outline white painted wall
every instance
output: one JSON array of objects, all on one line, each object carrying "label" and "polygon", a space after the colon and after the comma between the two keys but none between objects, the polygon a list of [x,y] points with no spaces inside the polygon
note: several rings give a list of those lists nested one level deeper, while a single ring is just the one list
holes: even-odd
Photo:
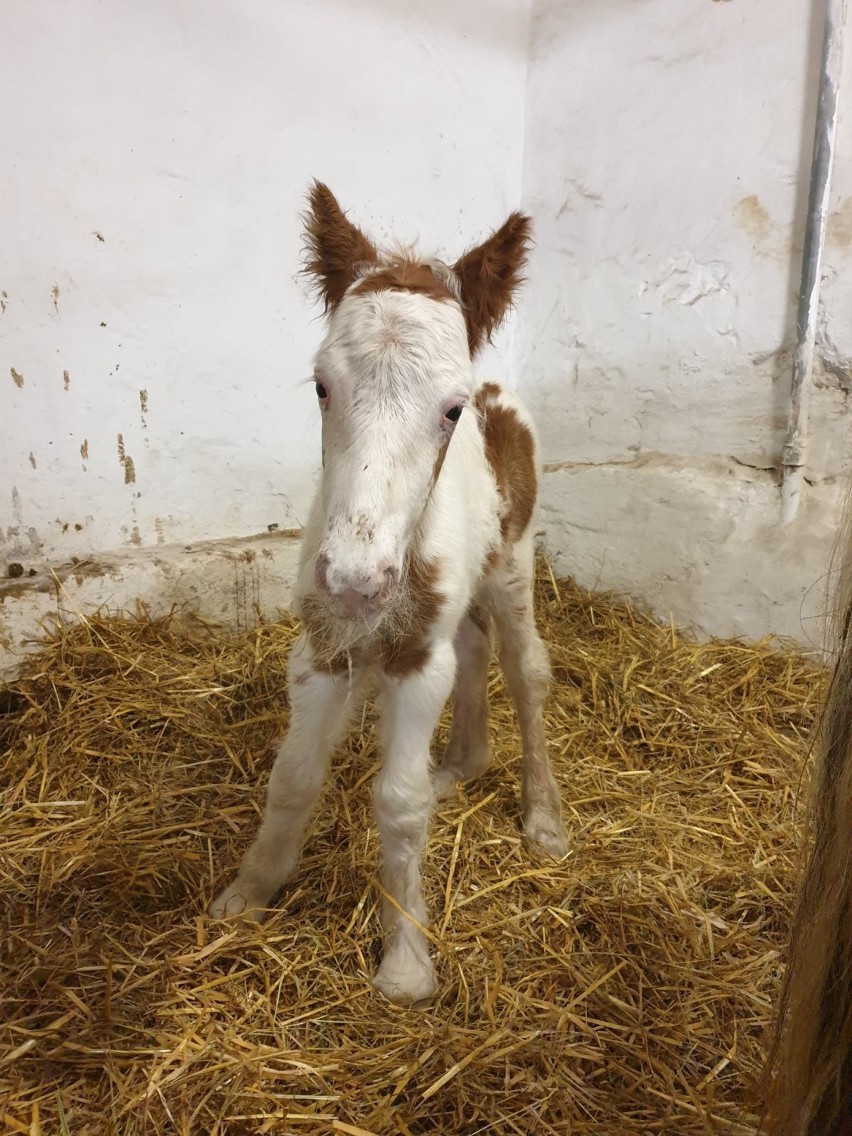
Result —
[{"label": "white painted wall", "polygon": [[[357,220],[380,238],[420,238],[425,247],[452,256],[523,200],[536,219],[538,241],[518,319],[482,368],[519,382],[541,426],[546,464],[541,525],[559,566],[585,582],[625,590],[654,611],[717,634],[782,632],[807,641],[834,526],[838,478],[849,466],[847,397],[852,351],[852,114],[841,122],[826,271],[809,493],[794,527],[781,530],[775,475],[784,429],[820,35],[809,0],[546,0],[211,0],[80,0],[72,5],[34,0],[0,11],[1,196],[8,219],[0,238],[0,568],[13,560],[37,576],[0,591],[0,647],[8,666],[38,616],[147,599],[155,612],[183,602],[212,617],[244,621],[285,601],[297,542],[253,535],[296,528],[305,516],[318,455],[318,417],[307,375],[322,326],[297,279],[303,189],[313,175],[328,181]],[[94,561],[82,570],[66,567],[73,556]]]},{"label": "white painted wall", "polygon": [[501,221],[520,200],[529,9],[528,0],[364,0],[80,0],[73,4],[31,0],[0,12],[0,73],[4,111],[0,125],[0,193],[5,221],[0,241],[0,569],[11,560],[39,573],[45,565],[137,546],[192,542],[297,527],[305,517],[319,452],[317,402],[307,379],[322,324],[297,279],[304,188],[313,176],[327,180],[356,220],[381,238],[420,238],[426,248],[453,255]]},{"label": "white painted wall", "polygon": [[[614,0],[536,0],[533,9],[524,182],[526,203],[536,217],[538,238],[519,338],[521,387],[542,426],[546,468],[542,522],[560,566],[585,582],[627,591],[654,611],[718,635],[784,633],[808,641],[807,622],[823,597],[809,590],[821,578],[833,535],[838,475],[849,468],[849,414],[836,377],[820,369],[812,416],[813,445],[808,476],[816,481],[794,526],[781,530],[776,473],[784,437],[821,32],[809,0],[645,0],[640,4]],[[823,352],[833,340],[841,368],[851,369],[849,246],[852,236],[852,115],[841,126],[832,223],[827,252]]]}]

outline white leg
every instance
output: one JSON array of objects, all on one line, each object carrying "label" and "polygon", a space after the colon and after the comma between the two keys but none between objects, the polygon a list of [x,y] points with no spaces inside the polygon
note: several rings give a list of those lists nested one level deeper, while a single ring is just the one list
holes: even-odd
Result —
[{"label": "white leg", "polygon": [[531,584],[532,566],[530,555],[530,564],[512,565],[502,577],[493,610],[500,637],[499,657],[509,691],[515,704],[522,738],[522,813],[526,835],[531,844],[554,856],[564,856],[568,846],[562,815],[560,793],[551,768],[543,720],[543,705],[550,680],[550,666],[548,652],[537,631],[533,609]]},{"label": "white leg", "polygon": [[264,917],[264,910],[296,868],[306,829],[325,780],[332,751],[340,739],[351,715],[361,704],[361,675],[332,674],[314,670],[312,650],[303,635],[292,648],[289,661],[288,686],[291,714],[289,730],[280,748],[270,777],[263,820],[255,840],[244,857],[237,877],[211,904],[210,912],[214,919],[243,914],[259,920]]},{"label": "white leg", "polygon": [[380,704],[385,761],[375,786],[375,810],[383,847],[383,886],[404,914],[392,903],[385,901],[383,915],[384,955],[374,980],[376,987],[391,1000],[406,1005],[430,998],[437,989],[426,937],[415,924],[426,926],[427,914],[421,886],[420,860],[426,841],[433,799],[429,745],[439,714],[452,688],[455,669],[455,653],[451,642],[436,643],[426,664],[415,674],[403,678],[383,677]]},{"label": "white leg", "polygon": [[453,717],[449,739],[442,759],[435,776],[435,790],[439,798],[453,795],[457,782],[470,780],[482,774],[490,764],[490,752],[488,726],[488,669],[492,652],[491,617],[483,608],[472,605],[460,625],[454,641],[457,663],[456,679],[453,694]]}]

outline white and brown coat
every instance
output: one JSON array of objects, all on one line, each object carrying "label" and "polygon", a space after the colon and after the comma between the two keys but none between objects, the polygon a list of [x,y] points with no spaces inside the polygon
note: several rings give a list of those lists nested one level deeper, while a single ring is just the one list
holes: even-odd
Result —
[{"label": "white and brown coat", "polygon": [[[422,927],[428,922],[419,878],[433,798],[483,771],[488,763],[487,672],[496,628],[501,664],[517,708],[522,738],[522,812],[527,839],[550,854],[561,855],[566,848],[559,795],[548,758],[541,713],[549,676],[548,654],[536,630],[532,605],[533,540],[531,524],[536,497],[536,442],[532,423],[520,402],[494,382],[478,383],[471,359],[503,319],[520,281],[529,238],[529,219],[515,212],[492,236],[451,265],[383,254],[348,220],[325,185],[313,185],[306,219],[307,267],[329,312],[327,334],[317,355],[315,374],[323,421],[323,476],[305,536],[297,599],[305,629],[290,658],[291,724],[271,774],[264,820],[235,880],[212,904],[213,915],[260,914],[293,871],[334,748],[371,684],[377,686],[384,765],[375,785],[375,809],[383,845],[385,951],[374,983],[392,1000],[414,1003],[433,995],[436,980]],[[451,691],[454,695],[454,717],[448,746],[436,770],[431,767],[430,744],[438,716]]]}]

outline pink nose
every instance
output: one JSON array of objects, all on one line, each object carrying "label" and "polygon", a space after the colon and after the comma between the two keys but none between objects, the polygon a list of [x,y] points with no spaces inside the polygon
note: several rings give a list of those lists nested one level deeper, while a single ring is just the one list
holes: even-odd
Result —
[{"label": "pink nose", "polygon": [[380,610],[392,599],[397,589],[398,574],[395,568],[387,562],[380,563],[373,574],[352,576],[331,571],[328,556],[320,553],[315,564],[314,580],[318,592],[329,600],[342,613],[351,617]]}]

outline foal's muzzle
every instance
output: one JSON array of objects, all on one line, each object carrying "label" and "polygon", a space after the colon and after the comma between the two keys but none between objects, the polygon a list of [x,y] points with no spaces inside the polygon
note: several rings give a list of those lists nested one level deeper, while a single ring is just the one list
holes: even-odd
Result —
[{"label": "foal's muzzle", "polygon": [[353,620],[378,614],[393,598],[398,590],[399,571],[389,562],[380,562],[373,571],[352,573],[334,569],[325,553],[320,553],[315,564],[314,581],[317,592],[336,615]]}]

